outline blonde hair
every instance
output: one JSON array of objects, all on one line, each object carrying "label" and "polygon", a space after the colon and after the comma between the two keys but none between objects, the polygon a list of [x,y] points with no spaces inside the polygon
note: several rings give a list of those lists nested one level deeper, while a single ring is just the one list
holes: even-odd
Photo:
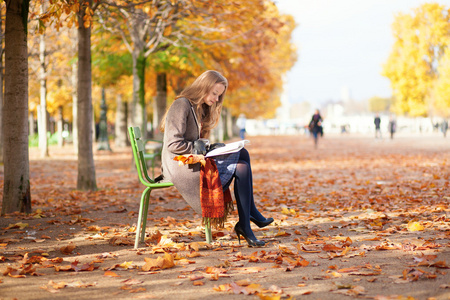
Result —
[{"label": "blonde hair", "polygon": [[[209,136],[210,132],[218,123],[223,103],[224,96],[228,86],[228,81],[223,75],[216,71],[212,70],[208,70],[199,76],[192,84],[187,87],[176,97],[175,101],[180,98],[186,98],[190,101],[194,108],[197,118],[201,124],[201,137],[205,138]],[[225,88],[224,92],[219,96],[219,100],[210,106],[205,103],[204,99],[210,92],[217,83],[223,84]],[[165,128],[165,121],[169,108],[162,119],[160,128],[163,132]]]}]

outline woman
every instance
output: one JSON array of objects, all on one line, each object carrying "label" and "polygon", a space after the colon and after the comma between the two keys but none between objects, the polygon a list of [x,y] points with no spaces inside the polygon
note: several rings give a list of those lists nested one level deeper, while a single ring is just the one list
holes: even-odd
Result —
[{"label": "woman", "polygon": [[313,115],[309,125],[309,128],[314,138],[314,143],[316,149],[317,147],[319,133],[322,137],[323,133],[323,131],[322,122],[323,120],[318,109],[316,109],[314,114]]},{"label": "woman", "polygon": [[[164,177],[172,182],[186,201],[197,213],[201,214],[200,195],[200,164],[179,166],[178,162],[173,160],[175,156],[193,153],[194,142],[201,138],[208,138],[211,130],[217,125],[221,111],[224,97],[228,84],[227,79],[217,71],[209,70],[200,75],[193,83],[182,91],[167,111],[160,128],[164,133],[164,142],[162,156],[162,165]],[[244,147],[241,151],[223,156],[215,157],[220,176],[220,180],[225,191],[234,177],[234,192],[238,209],[239,221],[234,228],[240,243],[240,235],[245,238],[249,246],[264,246],[266,242],[257,240],[250,226],[250,220],[260,227],[264,227],[273,222],[273,218],[266,219],[256,208],[253,197],[252,174],[249,153]]]}]

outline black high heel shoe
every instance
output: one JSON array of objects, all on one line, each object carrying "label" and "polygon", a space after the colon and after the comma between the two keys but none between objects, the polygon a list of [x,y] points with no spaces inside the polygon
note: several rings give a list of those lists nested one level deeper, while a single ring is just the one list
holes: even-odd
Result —
[{"label": "black high heel shoe", "polygon": [[267,218],[263,221],[259,221],[254,218],[250,216],[250,220],[256,225],[260,228],[262,228],[267,226],[273,222],[275,220],[272,218]]},{"label": "black high heel shoe", "polygon": [[248,238],[244,232],[239,225],[239,221],[235,226],[234,229],[236,233],[240,244],[240,236],[242,235],[247,242],[249,247],[261,247],[265,245],[265,242],[257,239],[252,239]]}]

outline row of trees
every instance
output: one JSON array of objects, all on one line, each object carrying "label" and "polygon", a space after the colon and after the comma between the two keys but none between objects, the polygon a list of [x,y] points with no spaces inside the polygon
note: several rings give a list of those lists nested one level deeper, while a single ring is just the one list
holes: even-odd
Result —
[{"label": "row of trees", "polygon": [[430,3],[421,5],[409,14],[402,13],[397,15],[392,26],[395,42],[389,57],[383,68],[383,74],[391,81],[394,97],[392,110],[397,113],[413,116],[431,116],[450,117],[450,6]]},{"label": "row of trees", "polygon": [[283,74],[290,69],[296,59],[294,47],[291,42],[291,33],[295,26],[291,15],[280,15],[274,3],[268,0],[249,0],[243,3],[216,0],[140,0],[132,1],[84,0],[52,0],[6,0],[0,1],[5,25],[5,95],[2,120],[2,140],[5,175],[2,212],[31,211],[31,196],[29,180],[28,143],[28,113],[37,114],[41,154],[48,155],[46,132],[47,117],[49,113],[59,119],[71,120],[73,124],[74,143],[78,153],[78,173],[77,188],[84,190],[96,189],[92,134],[93,106],[93,95],[99,95],[101,89],[106,89],[110,97],[109,107],[114,107],[116,114],[109,112],[110,120],[115,118],[118,143],[126,141],[126,125],[139,125],[145,133],[148,116],[153,115],[153,124],[156,129],[167,106],[167,99],[181,91],[191,79],[207,69],[218,69],[229,79],[230,85],[225,107],[234,114],[245,113],[251,117],[273,114],[279,102]]}]

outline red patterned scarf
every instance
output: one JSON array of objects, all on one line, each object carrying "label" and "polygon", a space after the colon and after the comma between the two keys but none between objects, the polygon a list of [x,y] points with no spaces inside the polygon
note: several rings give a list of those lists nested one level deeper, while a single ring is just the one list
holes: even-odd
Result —
[{"label": "red patterned scarf", "polygon": [[220,179],[218,170],[213,158],[206,158],[206,164],[201,167],[200,176],[200,193],[203,224],[210,222],[213,225],[217,227],[223,228],[225,222],[229,212],[233,210],[233,205],[230,190],[228,189],[224,192]]}]

